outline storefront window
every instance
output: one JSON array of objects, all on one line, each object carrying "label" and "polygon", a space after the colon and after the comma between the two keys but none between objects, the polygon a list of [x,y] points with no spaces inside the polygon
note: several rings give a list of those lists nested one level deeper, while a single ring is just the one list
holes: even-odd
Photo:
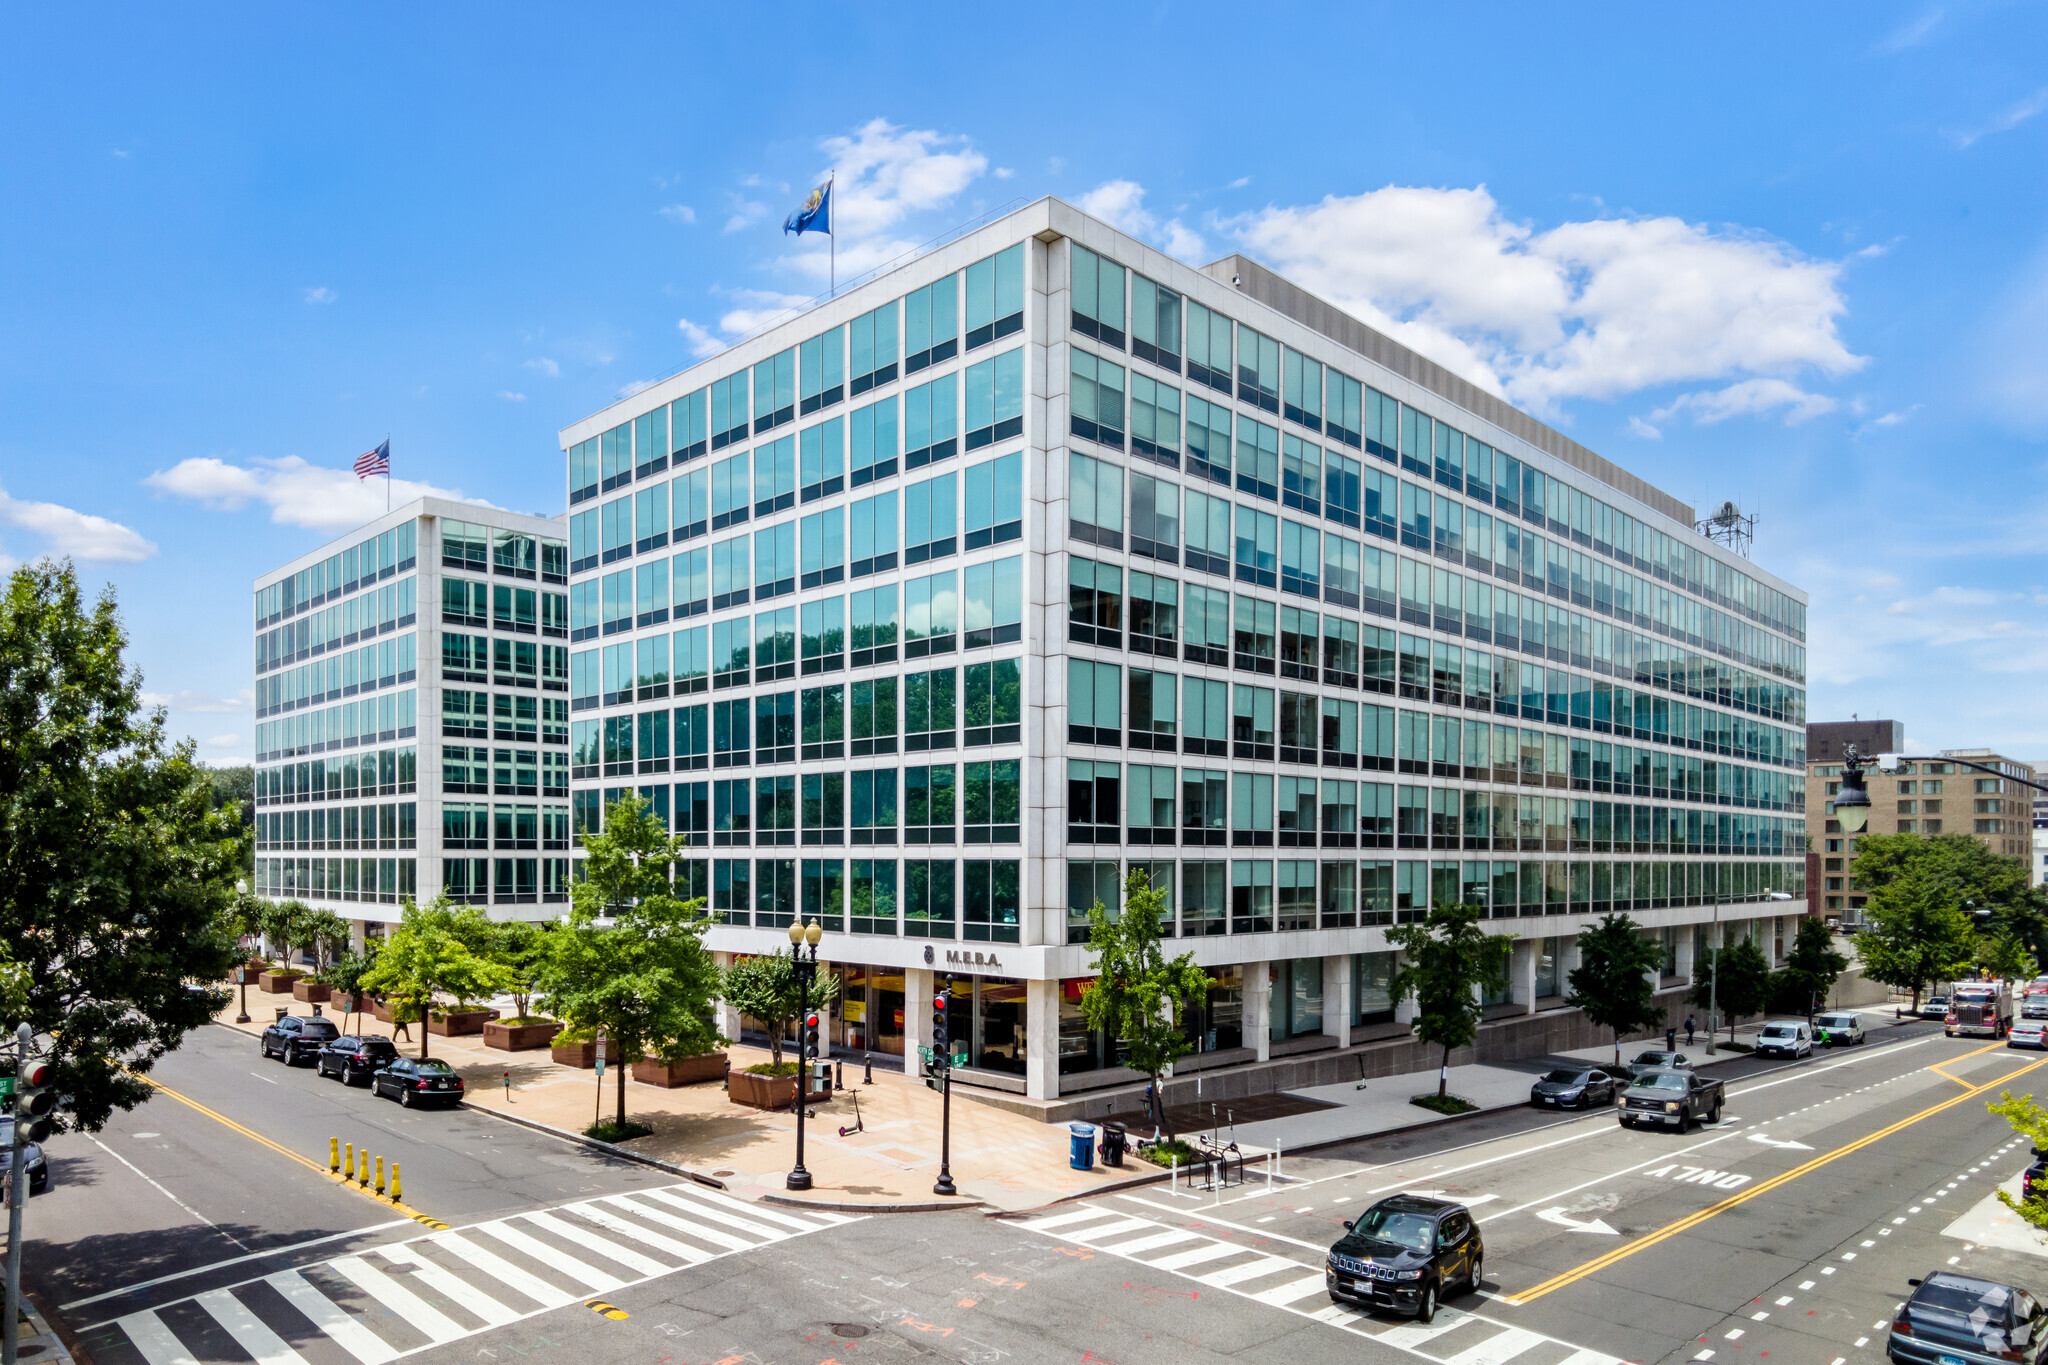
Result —
[{"label": "storefront window", "polygon": [[1184,1019],[1187,1035],[1196,1052],[1210,1052],[1244,1047],[1242,1027],[1242,968],[1237,965],[1210,970],[1211,983],[1205,997],[1193,1003]]},{"label": "storefront window", "polygon": [[1547,937],[1538,941],[1535,980],[1535,995],[1539,998],[1560,995],[1560,939],[1556,937]]},{"label": "storefront window", "polygon": [[858,966],[836,966],[831,969],[838,978],[839,990],[835,1009],[832,1013],[831,1042],[836,1046],[859,1050],[870,1046],[867,1036],[867,1022],[869,1017],[868,970]]},{"label": "storefront window", "polygon": [[1302,958],[1270,963],[1272,1003],[1269,1031],[1271,1039],[1278,1041],[1319,1032],[1322,1027],[1323,993],[1322,961],[1318,958]]},{"label": "storefront window", "polygon": [[1356,954],[1353,961],[1353,984],[1354,1022],[1360,1024],[1391,1020],[1396,1009],[1391,989],[1395,954],[1390,952]]},{"label": "storefront window", "polygon": [[973,1064],[979,1068],[1020,1075],[1026,1070],[1027,1008],[1027,988],[1025,982],[990,978],[976,981],[977,1045]]},{"label": "storefront window", "polygon": [[1088,979],[1067,979],[1061,981],[1058,1045],[1059,1074],[1066,1075],[1099,1069],[1099,1037],[1087,1024],[1079,1005],[1081,993],[1088,983]]}]

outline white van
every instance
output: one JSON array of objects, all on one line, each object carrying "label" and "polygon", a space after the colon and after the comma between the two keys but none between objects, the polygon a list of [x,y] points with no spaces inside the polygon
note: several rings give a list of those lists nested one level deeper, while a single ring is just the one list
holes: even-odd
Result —
[{"label": "white van", "polygon": [[1755,1049],[1755,1056],[1781,1055],[1789,1057],[1810,1056],[1813,1050],[1812,1032],[1804,1021],[1774,1021],[1765,1025],[1760,1031]]}]

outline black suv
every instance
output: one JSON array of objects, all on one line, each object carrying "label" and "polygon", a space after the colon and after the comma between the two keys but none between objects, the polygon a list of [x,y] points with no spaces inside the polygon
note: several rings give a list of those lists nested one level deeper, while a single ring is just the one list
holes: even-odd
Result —
[{"label": "black suv", "polygon": [[1344,1223],[1348,1234],[1332,1246],[1326,1264],[1326,1285],[1332,1301],[1412,1314],[1419,1322],[1430,1323],[1446,1286],[1477,1290],[1482,1272],[1483,1245],[1476,1223],[1464,1206],[1411,1195],[1396,1195],[1371,1206],[1358,1220]]},{"label": "black suv", "polygon": [[444,1101],[452,1107],[461,1103],[465,1084],[449,1064],[438,1059],[413,1059],[400,1057],[373,1073],[371,1079],[372,1092],[381,1097],[388,1094],[398,1099],[403,1106],[408,1108],[434,1101]]},{"label": "black suv", "polygon": [[321,1048],[316,1055],[315,1064],[318,1075],[338,1077],[346,1084],[367,1083],[374,1073],[398,1058],[397,1050],[389,1039],[381,1036],[353,1037],[343,1035]]},{"label": "black suv", "polygon": [[286,1015],[264,1030],[259,1040],[263,1057],[279,1057],[289,1066],[315,1056],[322,1047],[339,1036],[339,1031],[332,1022],[324,1018],[308,1018]]}]

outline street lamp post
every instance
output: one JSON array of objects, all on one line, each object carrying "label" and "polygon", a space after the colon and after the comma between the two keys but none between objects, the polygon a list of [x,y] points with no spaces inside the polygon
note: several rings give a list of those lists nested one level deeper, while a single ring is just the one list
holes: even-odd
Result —
[{"label": "street lamp post", "polygon": [[[809,1014],[812,983],[816,980],[817,962],[817,947],[824,931],[815,919],[807,927],[799,920],[793,920],[789,928],[793,969],[799,1000],[799,1023]],[[795,1164],[786,1176],[786,1189],[793,1191],[808,1191],[814,1183],[804,1163],[806,1099],[808,1094],[809,1032],[804,1029],[799,1044],[800,1059],[795,1098],[797,1117]]]},{"label": "street lamp post", "polygon": [[[247,954],[244,953],[242,961],[237,968],[237,979],[240,993],[239,1010],[235,1023],[248,1024],[251,1019],[246,1007],[246,990],[248,973]],[[237,895],[246,896],[248,892],[248,882],[244,880],[237,880]]]}]

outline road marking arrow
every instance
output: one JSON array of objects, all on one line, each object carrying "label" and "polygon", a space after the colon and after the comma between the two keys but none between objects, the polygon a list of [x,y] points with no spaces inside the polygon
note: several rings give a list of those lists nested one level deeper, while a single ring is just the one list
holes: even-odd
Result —
[{"label": "road marking arrow", "polygon": [[1754,1132],[1748,1135],[1748,1140],[1775,1148],[1794,1150],[1813,1150],[1808,1144],[1787,1140],[1783,1141],[1774,1139],[1762,1133]]},{"label": "road marking arrow", "polygon": [[1619,1235],[1617,1230],[1598,1218],[1588,1221],[1581,1221],[1569,1217],[1561,1206],[1540,1211],[1537,1215],[1540,1219],[1566,1228],[1574,1232],[1608,1235]]}]

